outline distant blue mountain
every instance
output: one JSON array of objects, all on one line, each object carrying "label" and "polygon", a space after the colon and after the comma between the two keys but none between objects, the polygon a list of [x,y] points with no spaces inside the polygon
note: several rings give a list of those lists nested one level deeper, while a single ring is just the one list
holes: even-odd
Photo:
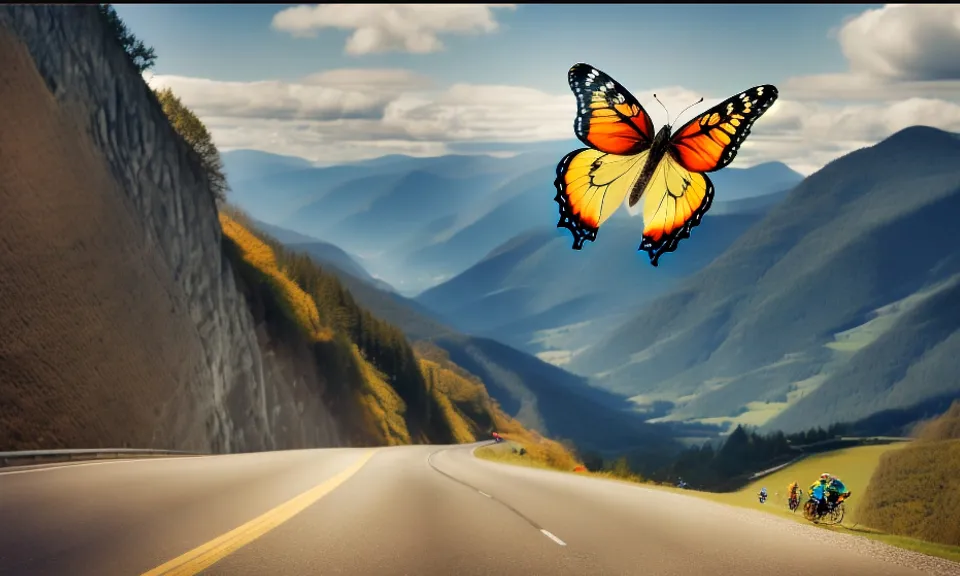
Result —
[{"label": "distant blue mountain", "polygon": [[328,264],[355,277],[376,285],[389,289],[388,285],[377,280],[361,265],[355,257],[335,245],[268,223],[253,219],[257,229],[271,236],[278,241],[298,251],[309,254],[314,260],[322,266]]},{"label": "distant blue mountain", "polygon": [[[359,259],[365,269],[396,287],[401,293],[413,295],[464,272],[509,238],[533,229],[555,231],[557,209],[554,184],[556,164],[564,154],[583,145],[576,140],[514,146],[519,154],[505,159],[479,154],[462,154],[427,158],[393,155],[338,166],[303,168],[303,162],[289,162],[290,170],[276,173],[287,159],[259,153],[245,155],[258,158],[266,174],[258,176],[248,169],[246,179],[234,182],[230,200],[263,221],[339,246]],[[711,175],[716,185],[715,215],[764,211],[775,205],[779,197],[766,197],[789,189],[803,177],[781,163],[768,163],[745,169],[729,168]],[[621,213],[613,219],[640,225]]]},{"label": "distant blue mountain", "polygon": [[[371,170],[354,166],[333,166],[335,167],[299,169],[286,172],[268,174],[230,182],[232,190],[229,196],[230,201],[262,221],[279,224],[287,220],[299,210],[335,187],[371,174]],[[313,234],[310,230],[297,228],[300,233]]]},{"label": "distant blue mountain", "polygon": [[550,181],[554,170],[553,166],[546,166],[525,175],[509,183],[509,190],[502,192],[501,202],[495,203],[471,223],[461,228],[444,240],[428,244],[421,243],[406,259],[404,265],[414,269],[428,269],[449,275],[453,275],[461,272],[480,260],[498,244],[509,239],[512,234],[535,227],[542,227],[548,231],[555,222],[556,203],[543,201],[552,188]]},{"label": "distant blue mountain", "polygon": [[[636,313],[622,316],[615,330],[576,355],[567,366],[581,374],[591,374],[595,385],[627,395],[641,395],[675,402],[670,416],[677,419],[736,419],[751,411],[750,424],[791,432],[901,412],[918,419],[928,417],[926,403],[960,395],[957,373],[960,361],[960,238],[956,224],[960,209],[960,135],[916,125],[831,162],[807,178],[699,273],[689,276]],[[699,229],[711,226],[706,220],[687,242],[697,240]]]},{"label": "distant blue mountain", "polygon": [[313,168],[313,164],[309,161],[298,157],[279,155],[256,150],[239,149],[221,153],[221,159],[223,163],[225,175],[231,184],[252,178],[258,178],[280,173]]},{"label": "distant blue mountain", "polygon": [[791,189],[803,180],[803,176],[782,163],[778,162],[768,162],[743,169],[727,168],[709,175],[715,186],[716,201],[727,202],[785,192]]},{"label": "distant blue mountain", "polygon": [[[450,277],[464,271],[498,245],[512,236],[531,229],[554,230],[558,217],[558,208],[553,199],[556,192],[553,183],[555,176],[555,162],[541,166],[511,182],[509,190],[499,190],[497,201],[476,214],[476,220],[440,241],[425,244],[408,256],[404,263],[410,270],[429,277]],[[802,176],[781,163],[768,163],[745,169],[730,168],[711,175],[717,188],[715,206],[707,215],[761,214],[773,207],[785,197],[785,192],[802,180]],[[607,226],[612,226],[614,222],[629,222],[626,228],[634,230],[641,225],[621,209]]]},{"label": "distant blue mountain", "polygon": [[[559,342],[545,343],[537,332],[567,327],[564,341],[592,342],[618,323],[609,319],[630,312],[673,287],[682,279],[702,269],[762,218],[762,214],[732,214],[706,218],[677,251],[664,257],[658,268],[652,268],[643,253],[637,253],[642,225],[639,218],[613,218],[600,230],[597,240],[574,252],[568,232],[545,226],[521,233],[498,246],[478,263],[449,280],[418,295],[416,301],[446,318],[451,325],[467,333],[494,338],[531,353],[548,351],[562,347]],[[589,323],[577,328],[570,328],[577,323]]]}]

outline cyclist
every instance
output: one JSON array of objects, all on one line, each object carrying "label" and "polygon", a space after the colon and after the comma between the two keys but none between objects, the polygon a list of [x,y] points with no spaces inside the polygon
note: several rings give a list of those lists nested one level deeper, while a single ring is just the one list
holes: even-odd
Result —
[{"label": "cyclist", "polygon": [[795,481],[788,485],[787,494],[788,492],[788,500],[792,510],[799,502],[800,496],[802,492],[797,481]]},{"label": "cyclist", "polygon": [[849,498],[851,493],[840,479],[830,475],[827,487],[828,502],[832,505],[836,504],[841,495],[845,498]]},{"label": "cyclist", "polygon": [[818,507],[822,513],[827,505],[827,498],[826,498],[831,476],[829,473],[822,473],[818,481],[812,484],[809,489],[809,493],[810,497],[818,502]]},{"label": "cyclist", "polygon": [[761,504],[765,503],[765,501],[767,498],[768,493],[765,487],[764,486],[758,494],[759,500]]}]

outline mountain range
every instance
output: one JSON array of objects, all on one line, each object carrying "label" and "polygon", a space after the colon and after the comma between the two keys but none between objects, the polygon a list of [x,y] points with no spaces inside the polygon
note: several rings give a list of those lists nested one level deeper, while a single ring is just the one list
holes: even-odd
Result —
[{"label": "mountain range", "polygon": [[570,369],[590,376],[595,385],[633,397],[638,404],[672,402],[669,419],[738,422],[791,432],[839,421],[854,421],[885,410],[904,409],[936,398],[960,395],[956,374],[960,365],[960,252],[955,238],[960,207],[960,136],[927,127],[914,127],[830,163],[789,192],[786,198],[727,248],[718,258],[624,321],[604,339],[577,354],[570,362]]},{"label": "mountain range", "polygon": [[[398,327],[413,343],[430,343],[442,349],[456,365],[481,379],[489,393],[507,413],[529,428],[558,439],[569,440],[582,450],[612,455],[626,451],[648,457],[662,456],[678,449],[676,437],[699,436],[716,432],[708,426],[668,423],[653,425],[646,423],[644,414],[636,410],[621,396],[590,386],[587,380],[506,345],[489,339],[462,334],[446,325],[440,316],[416,302],[401,295],[364,272],[357,274],[343,266],[345,253],[315,239],[254,220],[257,228],[285,244],[290,250],[306,254],[327,273],[336,276],[358,304],[378,318]],[[348,256],[347,266],[354,269],[356,262]],[[320,251],[317,246],[329,247]]]},{"label": "mountain range", "polygon": [[[959,389],[949,375],[955,335],[950,315],[960,259],[952,239],[960,174],[954,163],[960,152],[956,135],[919,126],[834,161],[806,179],[778,162],[712,174],[718,192],[714,207],[686,241],[654,270],[638,255],[639,223],[623,211],[606,223],[594,243],[574,252],[565,230],[557,229],[552,182],[556,159],[540,150],[508,158],[453,156],[430,159],[397,157],[371,162],[274,174],[236,187],[248,207],[262,203],[266,182],[279,178],[281,194],[271,206],[288,210],[254,215],[345,250],[349,262],[317,254],[355,281],[351,288],[366,305],[415,337],[437,340],[459,364],[480,353],[535,355],[561,369],[550,378],[577,379],[577,391],[605,390],[612,394],[598,403],[615,403],[627,396],[652,422],[723,427],[739,423],[792,431],[948,401]],[[535,398],[538,406],[559,387],[553,384],[534,393],[510,392],[518,414],[524,397]],[[499,386],[500,397],[512,388]]]},{"label": "mountain range", "polygon": [[[372,275],[385,281],[407,296],[413,296],[467,270],[503,243],[530,230],[555,227],[558,209],[552,199],[558,146],[554,144],[506,158],[478,155],[454,155],[431,158],[392,156],[347,165],[305,168],[293,159],[267,154],[251,165],[264,167],[262,176],[236,166],[259,153],[245,149],[223,153],[227,174],[242,174],[242,178],[231,179],[230,202],[262,221],[331,243],[356,256]],[[716,184],[724,191],[718,204],[754,199],[786,190],[802,178],[783,164],[771,163],[744,170],[730,169],[717,175]],[[717,211],[729,212],[746,209],[732,204]]]},{"label": "mountain range", "polygon": [[[735,208],[703,225],[704,233],[689,241],[704,245],[654,274],[648,265],[637,266],[637,222],[623,212],[609,223],[593,257],[570,250],[569,241],[556,226],[557,208],[551,193],[555,169],[554,146],[510,158],[482,156],[451,156],[425,159],[394,156],[349,165],[306,169],[287,158],[265,155],[260,161],[267,174],[232,182],[231,202],[253,214],[257,227],[297,251],[304,252],[338,276],[358,302],[379,317],[401,328],[413,340],[430,340],[445,350],[454,362],[481,377],[493,397],[523,424],[575,442],[587,449],[606,452],[656,446],[670,451],[674,443],[668,436],[709,436],[717,431],[709,426],[648,426],[642,420],[660,413],[638,410],[619,395],[590,386],[588,380],[549,363],[562,364],[555,351],[585,337],[598,338],[620,312],[636,310],[643,302],[693,270],[700,269],[758,218],[763,209]],[[782,164],[767,164],[744,170],[730,169],[726,180],[732,202],[770,204],[768,199],[802,178]],[[403,281],[408,270],[426,290],[413,300],[381,278]],[[590,279],[619,268],[623,280],[599,285]],[[223,154],[229,174],[236,151]],[[371,255],[381,243],[389,257]],[[547,351],[541,360],[527,354]],[[437,286],[439,279],[452,274],[453,278]],[[431,209],[411,209],[421,203]]]},{"label": "mountain range", "polygon": [[[803,177],[779,162],[763,164],[746,169],[730,168],[713,176],[720,193],[715,208],[718,217],[710,216],[687,243],[702,247],[680,252],[656,272],[643,264],[636,251],[639,223],[622,210],[607,224],[597,242],[582,253],[572,251],[563,231],[556,228],[557,206],[552,200],[557,152],[569,144],[552,144],[509,158],[496,158],[482,155],[423,158],[393,156],[342,166],[281,171],[295,161],[267,154],[258,162],[268,174],[232,182],[231,201],[264,223],[302,234],[344,249],[365,271],[341,263],[340,267],[358,277],[374,277],[440,315],[459,331],[498,340],[561,365],[569,351],[596,339],[617,322],[610,320],[632,311],[673,284],[679,278],[706,265]],[[235,155],[242,152],[244,162],[253,151],[234,151],[223,154],[228,173],[232,170]],[[592,281],[601,273],[610,280],[602,283]]]}]

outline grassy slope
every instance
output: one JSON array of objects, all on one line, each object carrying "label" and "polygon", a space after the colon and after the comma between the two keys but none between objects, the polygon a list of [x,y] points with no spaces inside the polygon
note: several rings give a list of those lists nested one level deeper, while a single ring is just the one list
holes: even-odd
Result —
[{"label": "grassy slope", "polygon": [[[853,495],[846,507],[846,517],[843,524],[852,526],[858,522],[859,508],[869,481],[878,464],[882,454],[902,449],[904,444],[900,443],[857,447],[844,449],[811,456],[771,474],[752,482],[738,491],[730,493],[711,493],[706,497],[719,501],[760,509],[786,509],[786,488],[792,481],[797,481],[805,492],[810,485],[818,479],[821,473],[828,472],[842,479]],[[770,496],[766,504],[762,505],[758,502],[756,495],[762,487],[766,487]]]},{"label": "grassy slope", "polygon": [[561,444],[539,437],[505,414],[489,396],[482,382],[451,362],[441,350],[426,344],[418,345],[417,360],[430,394],[440,410],[440,416],[451,433],[451,438],[417,438],[411,435],[406,406],[399,394],[387,383],[389,379],[369,362],[355,345],[345,344],[320,318],[316,301],[290,278],[278,264],[274,252],[267,244],[229,215],[222,213],[220,219],[226,238],[236,246],[242,262],[258,271],[263,281],[262,287],[272,292],[288,316],[311,342],[344,347],[341,360],[352,363],[360,377],[359,382],[354,382],[354,399],[361,409],[366,431],[374,443],[387,445],[406,444],[416,440],[470,442],[486,437],[493,428],[525,438],[539,439],[542,457],[551,462],[576,463],[574,456]]},{"label": "grassy slope", "polygon": [[[680,492],[685,494],[735,506],[750,508],[791,518],[805,523],[801,512],[791,513],[786,504],[786,488],[795,479],[805,491],[824,472],[829,472],[843,479],[854,495],[847,505],[843,525],[838,527],[819,526],[820,528],[863,536],[895,546],[960,562],[960,547],[881,531],[860,522],[871,490],[867,483],[884,461],[912,451],[916,446],[904,444],[887,444],[866,446],[840,450],[812,456],[758,480],[736,492],[721,494],[678,489],[673,487],[644,484],[659,489]],[[570,471],[570,467],[564,468],[550,465],[543,458],[518,456],[508,445],[496,445],[476,450],[475,455],[481,458],[511,464]],[[617,480],[639,482],[639,477],[625,477],[609,472],[590,475]],[[770,496],[762,506],[755,495],[765,486]],[[516,444],[529,448],[527,441],[515,440]],[[956,518],[944,515],[944,519]]]},{"label": "grassy slope", "polygon": [[446,351],[428,342],[419,342],[416,346],[422,369],[427,377],[427,382],[449,421],[459,442],[470,442],[489,438],[490,433],[495,430],[505,437],[522,442],[529,447],[531,457],[546,466],[562,469],[571,469],[581,464],[572,449],[562,443],[544,437],[534,430],[529,430],[518,421],[505,413],[497,401],[491,398],[482,380],[450,361]]},{"label": "grassy slope", "polygon": [[[552,441],[530,434],[514,433],[512,434],[502,434],[506,442],[480,447],[474,452],[475,456],[488,460],[523,466],[568,472],[572,472],[580,463],[574,459],[568,459],[558,458],[551,453]],[[521,447],[526,451],[522,456],[518,451]]]},{"label": "grassy slope", "polygon": [[[766,421],[790,431],[830,423],[841,412],[846,420],[863,418],[879,410],[901,408],[957,389],[953,380],[942,376],[955,368],[960,337],[936,322],[936,301],[950,296],[945,290],[892,319],[891,326],[902,323],[920,336],[919,342],[874,335],[855,350],[837,350],[833,337],[870,322],[879,309],[935,287],[960,272],[954,222],[960,211],[959,170],[954,160],[960,152],[960,137],[930,128],[914,126],[877,145],[853,153],[831,163],[796,187],[783,202],[705,269],[647,307],[600,344],[572,359],[571,369],[594,376],[603,387],[652,400],[673,400],[684,418],[735,417],[748,410],[767,412],[753,415],[756,425]],[[855,370],[826,386],[822,384],[849,361],[874,366],[872,371]],[[922,244],[890,240],[903,237],[906,230],[924,230]],[[922,329],[929,325],[939,328],[929,332]]]},{"label": "grassy slope", "polygon": [[960,436],[960,402],[956,402],[949,411],[923,428],[918,441],[905,449],[883,455],[877,468],[871,479],[863,513],[864,521],[888,532],[954,546],[960,546]]},{"label": "grassy slope", "polygon": [[[915,446],[904,443],[893,444],[865,446],[834,451],[809,457],[770,475],[755,481],[737,492],[722,494],[692,491],[684,492],[718,502],[755,509],[792,517],[801,522],[805,522],[800,511],[791,514],[786,503],[786,487],[794,480],[799,482],[804,491],[824,472],[828,472],[842,479],[854,495],[846,506],[845,518],[841,527],[823,527],[827,529],[851,533],[879,540],[889,544],[960,562],[960,548],[884,532],[865,524],[864,509],[871,498],[871,478],[885,460],[913,450]],[[766,487],[770,495],[766,504],[760,505],[756,495],[762,487]]]}]

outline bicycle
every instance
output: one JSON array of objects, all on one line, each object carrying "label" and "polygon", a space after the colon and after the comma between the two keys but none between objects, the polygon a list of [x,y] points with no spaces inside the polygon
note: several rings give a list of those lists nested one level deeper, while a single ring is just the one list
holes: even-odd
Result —
[{"label": "bicycle", "polygon": [[790,511],[795,513],[798,508],[800,508],[800,499],[803,493],[802,489],[798,489],[794,494],[788,497],[788,507]]},{"label": "bicycle", "polygon": [[833,525],[841,524],[845,515],[845,510],[844,501],[851,496],[851,491],[846,492],[838,495],[837,501],[830,507],[830,517]]},{"label": "bicycle", "polygon": [[805,503],[803,512],[805,519],[816,524],[837,525],[842,523],[845,515],[845,511],[844,500],[850,496],[850,492],[840,495],[835,503],[823,502],[812,497]]}]

